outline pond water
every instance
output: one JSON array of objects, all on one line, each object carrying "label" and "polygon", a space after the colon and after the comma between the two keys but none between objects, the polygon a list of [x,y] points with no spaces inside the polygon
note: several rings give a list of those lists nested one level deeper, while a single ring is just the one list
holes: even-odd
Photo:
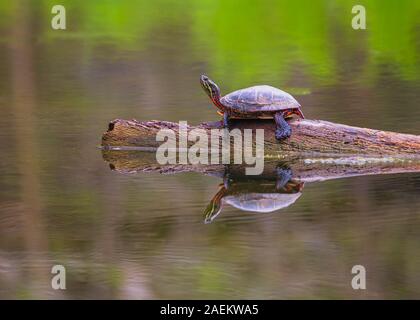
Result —
[{"label": "pond water", "polygon": [[[420,298],[420,173],[359,176],[305,183],[303,190],[283,194],[277,211],[269,213],[247,212],[226,202],[220,214],[209,223],[204,223],[204,210],[223,182],[222,178],[193,172],[164,175],[157,173],[124,173],[111,169],[98,146],[109,121],[116,118],[145,120],[156,119],[172,121],[186,120],[191,123],[220,119],[199,84],[199,74],[206,73],[219,83],[223,93],[263,82],[289,91],[302,104],[305,117],[419,135],[420,111],[419,2],[401,1],[396,4],[379,1],[366,1],[367,30],[351,29],[351,1],[257,1],[234,1],[140,1],[123,3],[96,1],[62,1],[67,10],[67,30],[57,32],[50,27],[51,1],[15,1],[0,4],[0,144],[0,298],[264,298],[273,299],[296,298]],[[66,267],[66,290],[52,290],[51,285],[51,267],[57,263]],[[353,290],[351,269],[356,264],[366,268],[367,290]],[[270,187],[259,181],[244,183],[253,191]],[[241,178],[232,184],[243,191]]]}]

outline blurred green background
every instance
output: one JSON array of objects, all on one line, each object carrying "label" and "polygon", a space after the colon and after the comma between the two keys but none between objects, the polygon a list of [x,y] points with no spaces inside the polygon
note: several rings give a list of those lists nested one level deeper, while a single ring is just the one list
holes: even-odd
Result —
[{"label": "blurred green background", "polygon": [[[109,121],[115,118],[156,119],[196,123],[219,118],[198,83],[199,74],[206,73],[218,83],[224,93],[243,87],[264,83],[284,89],[296,97],[308,118],[329,120],[352,125],[419,134],[420,40],[420,1],[349,1],[285,1],[159,0],[155,1],[65,0],[60,1],[0,0],[0,144],[0,298],[375,298],[420,298],[419,209],[420,176],[414,174],[345,179],[310,185],[296,204],[273,215],[253,215],[228,207],[218,221],[210,225],[202,225],[202,212],[217,188],[219,179],[191,174],[164,176],[153,174],[123,175],[110,171],[96,147]],[[361,292],[350,289],[350,269],[355,264],[364,264],[368,270],[368,290]],[[67,291],[55,291],[50,288],[50,268],[55,262],[67,266]],[[56,4],[65,5],[67,30],[51,29],[51,7]],[[353,30],[351,8],[357,4],[365,5],[367,14],[367,30]]]}]

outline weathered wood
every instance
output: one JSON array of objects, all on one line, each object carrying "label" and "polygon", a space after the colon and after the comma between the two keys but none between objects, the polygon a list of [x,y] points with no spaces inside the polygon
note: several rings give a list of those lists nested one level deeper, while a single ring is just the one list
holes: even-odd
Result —
[{"label": "weathered wood", "polygon": [[[319,120],[297,119],[290,122],[293,132],[291,137],[280,143],[274,138],[274,122],[270,120],[250,120],[232,121],[232,128],[264,129],[264,144],[265,156],[280,153],[284,156],[306,153],[319,154],[331,154],[335,155],[344,154],[395,156],[402,157],[420,157],[420,136],[356,127]],[[144,121],[116,119],[110,122],[108,130],[102,136],[102,146],[106,148],[119,147],[130,147],[157,148],[162,142],[156,141],[156,133],[161,129],[171,129],[178,133],[179,127],[177,123],[162,121]],[[199,128],[205,129],[209,133],[211,128],[221,128],[221,122],[208,122],[193,126],[189,126],[188,130]]]}]

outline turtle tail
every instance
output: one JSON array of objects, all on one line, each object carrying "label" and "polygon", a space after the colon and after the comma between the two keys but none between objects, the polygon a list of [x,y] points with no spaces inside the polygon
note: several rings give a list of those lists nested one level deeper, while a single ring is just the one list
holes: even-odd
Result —
[{"label": "turtle tail", "polygon": [[298,108],[294,110],[294,113],[303,119],[305,119],[303,112],[299,109],[301,108]]},{"label": "turtle tail", "polygon": [[221,201],[224,196],[226,192],[226,188],[222,185],[219,190],[211,200],[204,212],[205,216],[204,223],[208,224],[212,222],[221,211],[222,207],[222,201]]}]

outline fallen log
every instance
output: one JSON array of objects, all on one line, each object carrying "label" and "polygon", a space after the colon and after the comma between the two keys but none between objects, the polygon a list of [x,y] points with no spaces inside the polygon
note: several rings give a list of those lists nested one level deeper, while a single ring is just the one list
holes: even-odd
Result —
[{"label": "fallen log", "polygon": [[[274,134],[275,127],[272,120],[248,120],[232,121],[231,129],[264,129],[264,145],[265,157],[279,153],[283,156],[289,156],[298,154],[347,155],[367,155],[409,157],[420,157],[420,136],[351,126],[318,120],[297,119],[290,122],[293,132],[290,138],[280,142],[275,139]],[[162,142],[156,141],[156,133],[162,129],[171,129],[178,135],[180,126],[176,123],[163,121],[144,121],[116,119],[110,122],[107,130],[102,137],[102,147],[107,149],[120,148],[157,148]],[[198,128],[203,129],[210,135],[210,129],[221,128],[221,122],[207,122],[194,126],[187,126],[188,131]],[[195,143],[189,141],[189,146]]]}]

